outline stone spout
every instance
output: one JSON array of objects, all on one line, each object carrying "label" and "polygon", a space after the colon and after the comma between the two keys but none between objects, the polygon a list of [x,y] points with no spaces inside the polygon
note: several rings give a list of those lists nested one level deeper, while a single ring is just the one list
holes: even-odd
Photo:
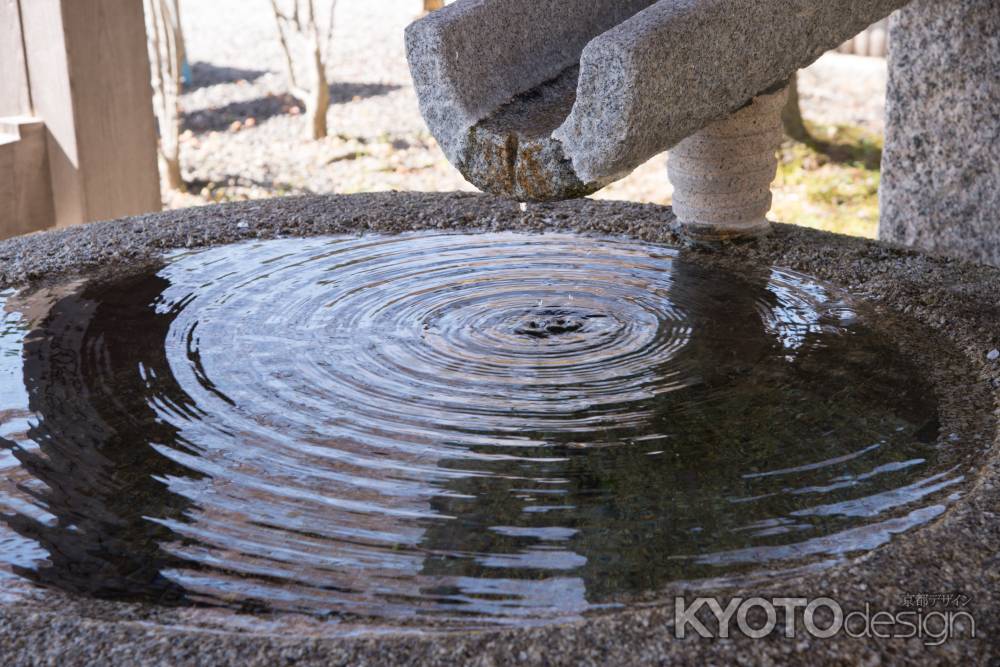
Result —
[{"label": "stone spout", "polygon": [[582,197],[622,177],[647,160],[779,88],[793,73],[907,2],[904,0],[460,0],[410,25],[406,33],[407,56],[423,116],[450,161],[479,189],[525,202]]}]

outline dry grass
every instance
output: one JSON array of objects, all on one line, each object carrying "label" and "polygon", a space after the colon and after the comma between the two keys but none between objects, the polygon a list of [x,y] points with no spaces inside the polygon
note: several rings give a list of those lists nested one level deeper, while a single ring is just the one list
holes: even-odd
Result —
[{"label": "dry grass", "polygon": [[880,135],[858,127],[843,125],[829,126],[809,123],[809,128],[814,139],[806,144],[789,141],[782,146],[777,177],[773,187],[775,196],[770,217],[779,221],[841,233],[872,238],[876,236],[878,217],[878,194],[882,140]]}]

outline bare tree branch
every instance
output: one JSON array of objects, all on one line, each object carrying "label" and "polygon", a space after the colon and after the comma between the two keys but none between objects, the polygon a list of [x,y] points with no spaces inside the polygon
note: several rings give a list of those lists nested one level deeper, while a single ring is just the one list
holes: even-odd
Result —
[{"label": "bare tree branch", "polygon": [[329,63],[331,53],[330,53],[332,46],[335,21],[335,13],[337,5],[337,0],[332,0],[329,15],[329,19],[325,37],[325,43],[323,49],[323,58],[325,63]]},{"label": "bare tree branch", "polygon": [[147,41],[151,71],[151,82],[153,90],[153,105],[159,132],[159,153],[160,161],[168,187],[175,189],[183,189],[179,158],[179,101],[184,53],[184,43],[180,20],[178,0],[144,0],[144,8],[147,30]]},{"label": "bare tree branch", "polygon": [[278,32],[279,41],[283,52],[286,74],[289,80],[292,95],[301,99],[304,89],[299,85],[294,64],[294,60],[288,39],[285,32],[286,30],[282,23],[284,20],[286,27],[290,24],[298,25],[297,12],[297,5],[296,3],[295,19],[290,19],[280,10],[276,0],[271,0],[272,9],[276,18],[276,24]]},{"label": "bare tree branch", "polygon": [[333,30],[333,14],[337,0],[330,0],[330,17],[324,36],[319,25],[320,19],[315,0],[291,0],[290,10],[285,10],[277,0],[270,0],[278,31],[279,42],[283,52],[285,67],[291,93],[305,104],[307,117],[313,138],[323,138],[327,135],[326,116],[329,106],[329,94],[326,70]]}]

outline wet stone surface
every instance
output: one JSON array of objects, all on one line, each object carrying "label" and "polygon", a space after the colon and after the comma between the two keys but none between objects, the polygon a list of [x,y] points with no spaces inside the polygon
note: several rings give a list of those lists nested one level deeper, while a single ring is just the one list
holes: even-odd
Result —
[{"label": "wet stone surface", "polygon": [[824,282],[774,267],[743,273],[701,267],[665,246],[561,234],[491,233],[312,238],[259,241],[176,254],[152,270],[0,292],[0,581],[13,578],[100,598],[409,623],[421,619],[464,626],[527,624],[577,617],[675,582],[842,561],[940,516],[963,488],[965,451],[940,434],[938,403],[926,380],[862,305]]}]

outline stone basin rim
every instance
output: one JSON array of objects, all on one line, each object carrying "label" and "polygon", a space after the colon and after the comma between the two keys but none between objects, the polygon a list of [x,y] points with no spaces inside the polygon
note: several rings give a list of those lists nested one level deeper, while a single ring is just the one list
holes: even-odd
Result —
[{"label": "stone basin rim", "polygon": [[[971,395],[986,402],[952,408],[965,436],[981,438],[984,452],[974,479],[965,486],[964,497],[937,520],[866,555],[820,572],[764,583],[743,594],[833,596],[847,606],[895,610],[900,594],[962,591],[972,598],[979,635],[1000,630],[996,553],[1000,550],[1000,529],[981,519],[981,512],[1000,504],[1000,457],[997,453],[1000,363],[987,361],[987,353],[1000,345],[1000,270],[933,256],[870,241],[777,224],[773,234],[754,243],[729,246],[724,252],[696,252],[698,261],[722,267],[753,262],[790,268],[838,284],[889,317],[905,312],[949,341],[971,366],[970,392],[957,403],[969,404]],[[813,661],[826,662],[865,651],[896,658],[914,648],[905,645],[848,639],[817,640],[802,636],[783,642],[734,639],[727,643],[671,640],[672,607],[667,601],[638,605],[571,623],[466,634],[420,633],[397,627],[382,635],[325,636],[321,622],[277,626],[267,619],[242,627],[238,618],[218,624],[205,609],[186,612],[45,594],[39,602],[5,603],[0,592],[0,656],[13,665],[38,659],[42,655],[76,655],[114,664],[157,657],[179,664],[207,655],[254,664],[269,664],[280,656],[296,654],[304,664],[361,661],[438,664],[458,659],[502,658],[524,652],[528,662],[647,662],[665,659],[722,659],[739,653],[788,659],[785,650],[803,642]],[[247,239],[351,233],[392,233],[422,229],[438,231],[564,231],[628,237],[677,247],[670,208],[621,202],[575,201],[521,207],[507,200],[472,194],[381,193],[364,195],[287,198],[181,210],[35,234],[0,242],[0,288],[65,277],[100,264],[124,266],[153,259],[167,249],[216,245]],[[988,642],[951,641],[918,655],[954,661],[959,656],[986,655]],[[724,588],[723,597],[741,594],[738,586]]]}]

